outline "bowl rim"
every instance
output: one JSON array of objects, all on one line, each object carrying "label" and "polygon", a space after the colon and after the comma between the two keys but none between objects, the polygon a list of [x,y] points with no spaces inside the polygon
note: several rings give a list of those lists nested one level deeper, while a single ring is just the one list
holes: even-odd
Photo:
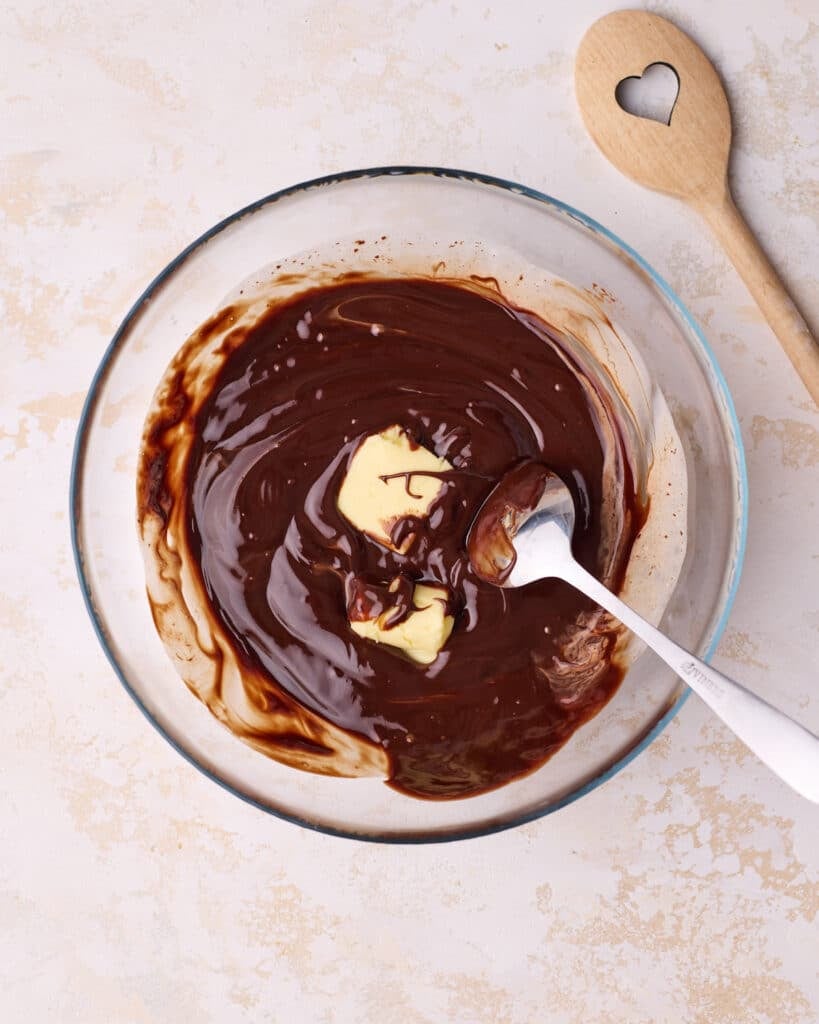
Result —
[{"label": "bowl rim", "polygon": [[575,207],[544,192],[501,177],[460,169],[421,165],[388,165],[355,169],[316,177],[272,192],[230,214],[198,236],[155,276],[129,309],[106,348],[92,378],[80,414],[72,454],[69,484],[70,536],[74,562],[85,606],[98,641],[117,677],[138,708],[165,740],[190,764],[229,793],[272,816],[318,833],[373,843],[414,845],[451,842],[495,834],[545,817],[583,797],[619,773],[663,732],[689,697],[691,690],[685,685],[673,703],[631,749],[609,767],[547,807],[515,815],[511,820],[429,834],[367,834],[318,823],[269,805],[236,788],[200,762],[179,743],[149,711],[127,677],[107,639],[102,617],[96,607],[91,583],[86,573],[80,531],[82,507],[81,492],[88,427],[108,371],[126,338],[132,322],[149,299],[194,252],[230,226],[267,205],[309,190],[359,179],[421,175],[476,184],[530,198],[560,212],[622,251],[641,269],[689,329],[712,374],[714,387],[723,401],[736,462],[737,492],[736,550],[723,607],[703,659],[711,659],[725,628],[737,594],[745,554],[748,525],[748,478],[741,429],[727,381],[700,326],[675,291],[637,251],[604,225]]}]

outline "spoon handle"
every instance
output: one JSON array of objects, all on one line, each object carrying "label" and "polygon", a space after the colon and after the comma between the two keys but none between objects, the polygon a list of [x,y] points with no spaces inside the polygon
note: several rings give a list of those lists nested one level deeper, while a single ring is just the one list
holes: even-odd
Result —
[{"label": "spoon handle", "polygon": [[646,643],[668,666],[672,668],[759,758],[797,792],[819,804],[819,738],[774,707],[679,646],[635,612],[574,561],[561,566],[561,576],[606,609]]},{"label": "spoon handle", "polygon": [[781,344],[814,401],[819,407],[819,345],[812,335],[806,323],[737,207],[727,186],[715,200],[710,198],[697,203],[697,207],[717,237]]}]

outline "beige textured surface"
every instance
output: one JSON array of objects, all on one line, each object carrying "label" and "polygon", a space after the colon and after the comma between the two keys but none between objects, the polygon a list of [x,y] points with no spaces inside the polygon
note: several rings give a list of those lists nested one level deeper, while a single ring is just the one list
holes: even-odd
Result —
[{"label": "beige textured surface", "polygon": [[[0,1016],[4,1021],[163,1022],[353,1022],[491,1024],[655,1022],[810,1024],[819,1019],[819,813],[781,786],[692,699],[660,740],[612,782],[551,818],[490,839],[433,848],[370,847],[315,835],[266,817],[217,788],[179,758],[147,724],[116,681],[91,632],[71,566],[66,505],[70,448],[85,388],[116,324],[150,277],[197,233],[233,209],[282,185],[343,167],[393,162],[448,163],[517,178],[573,202],[619,232],[668,277],[702,322],[733,387],[747,448],[752,502],[747,568],[718,663],[819,729],[819,440],[819,418],[738,280],[693,215],[667,198],[645,193],[606,165],[585,135],[572,99],[572,51],[606,3],[318,2],[37,4],[18,0],[0,11],[0,319],[3,328],[0,388]],[[722,68],[734,104],[738,146],[733,167],[737,196],[815,327],[818,323],[817,6],[809,0],[731,4],[650,4],[696,34]]]}]

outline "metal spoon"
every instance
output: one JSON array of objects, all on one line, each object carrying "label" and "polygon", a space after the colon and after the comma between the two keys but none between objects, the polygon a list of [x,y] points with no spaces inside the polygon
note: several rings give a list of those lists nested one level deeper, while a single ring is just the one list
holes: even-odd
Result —
[{"label": "metal spoon", "polygon": [[483,505],[467,539],[472,568],[484,579],[506,588],[522,587],[542,578],[557,577],[579,589],[627,626],[664,660],[769,768],[800,794],[819,804],[819,738],[777,709],[673,642],[631,609],[574,560],[570,546],[575,523],[575,507],[571,493],[560,478],[538,463],[523,463],[503,479]]}]

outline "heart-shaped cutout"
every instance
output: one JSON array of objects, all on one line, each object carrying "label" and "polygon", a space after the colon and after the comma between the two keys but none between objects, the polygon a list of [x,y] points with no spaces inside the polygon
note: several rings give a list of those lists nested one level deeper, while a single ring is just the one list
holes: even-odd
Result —
[{"label": "heart-shaped cutout", "polygon": [[678,75],[674,68],[666,63],[659,62],[648,65],[640,76],[627,77],[619,82],[615,91],[615,98],[621,109],[634,116],[649,119],[669,126],[679,93],[680,84]]}]

